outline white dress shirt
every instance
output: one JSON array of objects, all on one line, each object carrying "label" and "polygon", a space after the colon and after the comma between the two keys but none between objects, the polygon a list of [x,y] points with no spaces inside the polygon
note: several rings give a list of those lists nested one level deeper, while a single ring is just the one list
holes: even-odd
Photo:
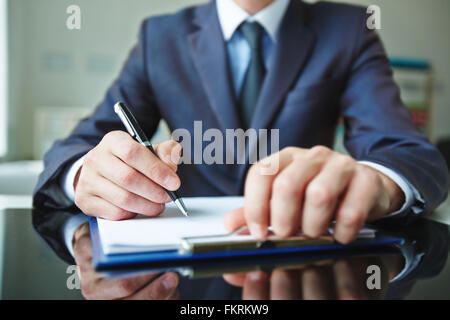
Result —
[{"label": "white dress shirt", "polygon": [[[249,45],[237,28],[245,21],[256,21],[264,28],[265,32],[262,45],[262,53],[265,66],[269,67],[272,49],[277,40],[280,25],[290,1],[288,0],[276,0],[271,4],[252,16],[240,7],[232,0],[216,0],[217,12],[224,39],[227,43],[227,48],[234,90],[234,93],[238,96],[251,58]],[[396,212],[392,213],[386,217],[395,215],[412,206],[415,201],[423,201],[417,190],[403,177],[389,168],[373,162],[362,161],[361,164],[368,166],[384,174],[394,181],[404,193],[405,197],[405,202],[401,209]],[[64,191],[68,198],[74,201],[74,191],[73,184],[75,176],[83,163],[84,157],[82,157],[73,164],[62,176],[60,183]],[[83,215],[77,215],[67,221],[64,226],[64,233],[67,247],[73,255],[72,240],[74,231],[82,224],[87,221],[87,217]],[[418,208],[412,207],[414,213],[419,213]]]}]

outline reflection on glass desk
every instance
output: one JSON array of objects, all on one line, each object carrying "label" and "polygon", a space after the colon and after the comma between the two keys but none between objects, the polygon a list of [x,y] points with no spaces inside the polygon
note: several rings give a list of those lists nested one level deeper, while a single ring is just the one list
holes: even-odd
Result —
[{"label": "reflection on glass desk", "polygon": [[76,266],[61,260],[32,227],[32,209],[7,209],[0,212],[1,295],[1,299],[109,299],[128,298],[146,299],[159,298],[152,290],[167,271],[179,273],[179,286],[168,298],[173,299],[450,299],[450,263],[447,259],[449,251],[449,229],[447,225],[422,219],[406,227],[392,226],[385,230],[406,239],[404,245],[361,250],[285,255],[275,257],[230,261],[226,263],[178,266],[172,270],[153,270],[139,269],[97,273],[92,266],[89,228],[86,224],[77,235],[75,255]]}]

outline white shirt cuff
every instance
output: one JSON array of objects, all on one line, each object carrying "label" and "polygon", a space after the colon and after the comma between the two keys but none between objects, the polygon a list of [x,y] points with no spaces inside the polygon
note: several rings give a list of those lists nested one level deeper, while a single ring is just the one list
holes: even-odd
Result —
[{"label": "white shirt cuff", "polygon": [[84,158],[84,156],[83,156],[71,165],[65,173],[61,175],[60,184],[66,196],[67,196],[73,203],[75,199],[75,193],[73,184],[77,173],[83,164]]},{"label": "white shirt cuff", "polygon": [[367,161],[360,161],[359,163],[370,167],[384,174],[396,183],[403,192],[405,197],[405,201],[402,207],[397,211],[390,214],[384,217],[390,217],[398,214],[404,212],[404,210],[410,207],[416,215],[417,214],[423,211],[421,208],[413,205],[417,201],[424,203],[424,201],[417,189],[404,178],[397,173],[390,169],[382,165],[373,162]]},{"label": "white shirt cuff", "polygon": [[71,217],[64,223],[63,228],[63,234],[65,243],[67,248],[73,257],[74,255],[73,247],[72,243],[74,234],[77,229],[83,224],[89,221],[87,215],[83,214],[78,214]]}]

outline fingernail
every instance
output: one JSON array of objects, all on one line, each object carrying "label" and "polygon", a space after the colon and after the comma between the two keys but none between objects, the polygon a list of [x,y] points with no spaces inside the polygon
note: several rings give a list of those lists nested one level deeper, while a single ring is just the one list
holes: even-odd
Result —
[{"label": "fingernail", "polygon": [[248,277],[250,281],[259,281],[263,279],[264,278],[264,274],[263,272],[255,271],[257,272],[252,272],[248,274]]},{"label": "fingernail", "polygon": [[162,281],[164,288],[168,291],[170,291],[176,288],[178,284],[178,279],[176,275],[172,274],[167,274],[166,276],[165,274],[163,281]]},{"label": "fingernail", "polygon": [[250,233],[256,238],[263,238],[264,236],[264,234],[263,229],[261,225],[256,223],[250,223],[249,225]]},{"label": "fingernail", "polygon": [[175,178],[171,176],[167,176],[163,182],[166,188],[172,190],[174,190],[178,188],[178,180]]}]

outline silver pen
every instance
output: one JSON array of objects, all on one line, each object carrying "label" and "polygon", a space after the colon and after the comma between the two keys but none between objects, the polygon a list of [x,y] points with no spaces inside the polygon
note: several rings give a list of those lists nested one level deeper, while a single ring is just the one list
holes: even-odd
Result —
[{"label": "silver pen", "polygon": [[[130,135],[134,138],[142,145],[149,149],[155,156],[159,158],[155,151],[150,142],[143,131],[140,127],[136,119],[131,112],[123,102],[119,102],[115,104],[114,109],[115,112],[119,117],[126,128]],[[172,191],[165,189],[168,194],[175,203],[184,216],[188,217],[188,213],[183,201],[176,191]]]}]

